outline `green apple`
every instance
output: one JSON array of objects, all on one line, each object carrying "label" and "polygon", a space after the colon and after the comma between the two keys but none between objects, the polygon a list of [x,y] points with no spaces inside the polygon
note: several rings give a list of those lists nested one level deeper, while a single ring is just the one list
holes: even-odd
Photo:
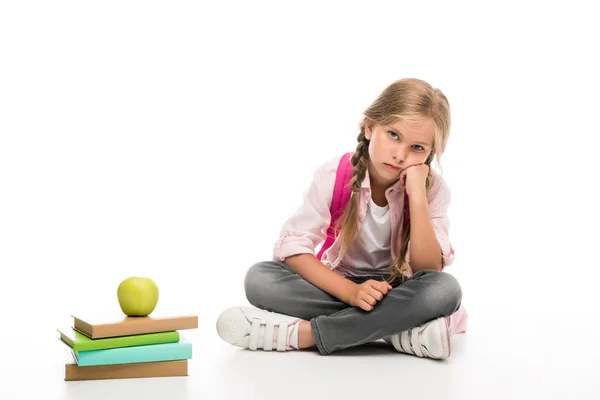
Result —
[{"label": "green apple", "polygon": [[122,310],[127,316],[134,317],[141,317],[149,315],[155,308],[157,304],[159,296],[159,292],[158,287],[152,279],[144,277],[129,277],[120,283],[117,290],[118,301]]}]

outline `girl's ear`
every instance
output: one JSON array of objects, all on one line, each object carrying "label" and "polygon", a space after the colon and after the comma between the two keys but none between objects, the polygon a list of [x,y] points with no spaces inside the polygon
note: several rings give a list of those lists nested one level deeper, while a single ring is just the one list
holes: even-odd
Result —
[{"label": "girl's ear", "polygon": [[365,137],[367,140],[371,140],[372,135],[373,125],[370,121],[367,121],[366,125],[365,123]]}]

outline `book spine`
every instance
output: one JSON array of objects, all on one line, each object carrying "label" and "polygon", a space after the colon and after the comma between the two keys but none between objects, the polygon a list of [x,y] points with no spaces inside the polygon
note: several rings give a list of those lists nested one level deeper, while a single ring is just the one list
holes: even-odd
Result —
[{"label": "book spine", "polygon": [[109,349],[126,347],[179,342],[180,338],[179,332],[176,331],[172,332],[166,332],[154,334],[142,335],[137,335],[100,339],[96,339],[92,341],[88,341],[76,343],[72,346],[74,351],[85,351]]},{"label": "book spine", "polygon": [[129,320],[127,323],[113,324],[94,325],[94,329],[93,334],[89,337],[93,339],[151,333],[181,330],[198,328],[198,316],[190,316],[173,319],[163,320],[149,320],[141,319],[137,321]]},{"label": "book spine", "polygon": [[190,359],[192,358],[192,345],[188,342],[179,342],[177,343],[170,343],[120,348],[101,350],[95,350],[80,352],[77,353],[77,364],[80,366],[86,366],[151,362]]},{"label": "book spine", "polygon": [[87,323],[76,317],[73,317],[74,322],[73,327],[77,330],[83,334],[91,338],[93,338],[94,334],[93,326],[91,324]]},{"label": "book spine", "polygon": [[188,360],[179,360],[177,361],[153,362],[144,363],[126,364],[112,366],[106,365],[82,367],[72,363],[65,364],[65,381],[88,380],[111,379],[142,378],[157,377],[188,376]]}]

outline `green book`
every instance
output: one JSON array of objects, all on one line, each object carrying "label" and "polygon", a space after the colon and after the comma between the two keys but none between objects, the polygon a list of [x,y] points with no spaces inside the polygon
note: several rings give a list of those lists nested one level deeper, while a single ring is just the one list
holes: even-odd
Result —
[{"label": "green book", "polygon": [[115,337],[96,339],[91,339],[72,328],[58,329],[60,333],[60,339],[74,351],[83,351],[109,349],[127,347],[155,344],[172,343],[179,341],[180,336],[178,331],[172,331],[134,335]]}]

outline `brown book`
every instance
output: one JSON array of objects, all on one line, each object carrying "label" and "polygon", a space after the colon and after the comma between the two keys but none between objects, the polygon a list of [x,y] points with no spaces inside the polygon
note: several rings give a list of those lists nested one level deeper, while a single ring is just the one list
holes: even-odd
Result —
[{"label": "brown book", "polygon": [[73,328],[92,339],[113,337],[162,332],[173,331],[198,328],[198,316],[189,314],[167,314],[153,313],[146,317],[128,317],[123,314],[109,314],[89,313],[73,315]]},{"label": "brown book", "polygon": [[188,376],[188,360],[167,361],[121,364],[90,366],[78,366],[71,353],[65,364],[65,381],[88,380],[113,379],[139,378],[160,377]]}]

